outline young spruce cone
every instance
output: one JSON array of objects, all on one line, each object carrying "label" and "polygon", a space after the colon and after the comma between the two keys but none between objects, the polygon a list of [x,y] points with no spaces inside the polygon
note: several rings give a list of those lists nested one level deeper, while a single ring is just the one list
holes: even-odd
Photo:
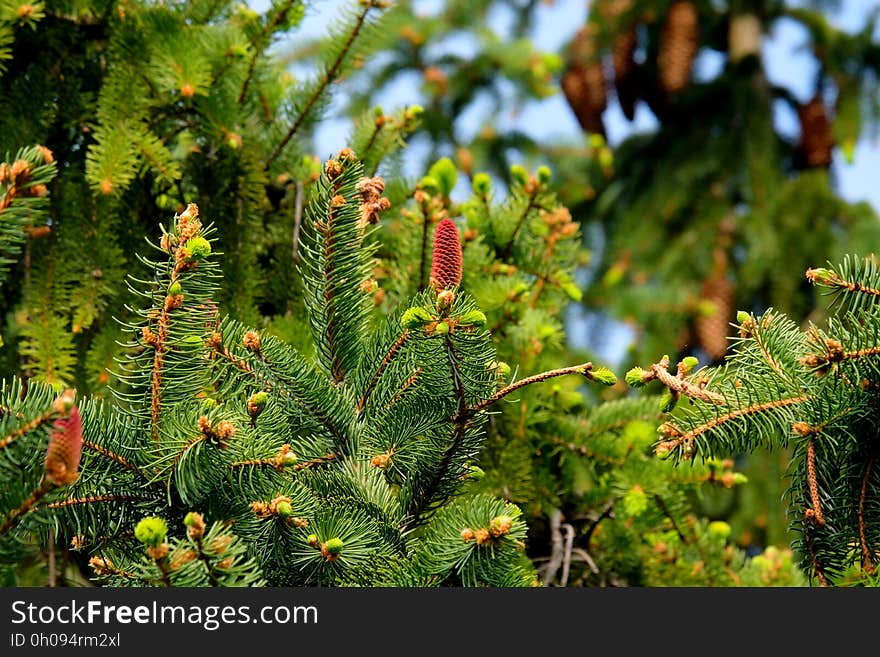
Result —
[{"label": "young spruce cone", "polygon": [[45,460],[45,476],[47,481],[58,486],[65,486],[74,483],[79,476],[78,472],[82,451],[82,428],[81,419],[77,408],[73,407],[67,416],[57,419],[54,424],[54,429],[50,435]]},{"label": "young spruce cone", "polygon": [[801,132],[801,137],[798,149],[798,155],[805,168],[822,168],[830,166],[832,159],[832,151],[834,144],[832,125],[828,118],[825,105],[820,95],[816,94],[810,101],[798,108]]},{"label": "young spruce cone", "polygon": [[666,16],[661,35],[658,57],[658,68],[661,89],[667,94],[673,95],[685,88],[690,80],[692,65],[698,50],[699,40],[699,16],[696,8],[690,0],[674,0],[670,6]]},{"label": "young spruce cone", "polygon": [[701,301],[711,304],[711,314],[700,313],[696,322],[696,332],[699,343],[710,359],[714,361],[719,360],[725,356],[728,346],[728,336],[730,332],[730,323],[733,319],[735,311],[735,288],[732,282],[722,273],[716,273],[705,279],[701,287],[700,296]]},{"label": "young spruce cone", "polygon": [[432,287],[438,292],[448,288],[455,288],[461,283],[462,275],[462,250],[457,226],[451,219],[446,218],[439,222],[435,230],[432,264],[430,279]]},{"label": "young spruce cone", "polygon": [[596,48],[594,34],[596,26],[589,24],[579,29],[570,46],[567,62],[561,81],[562,90],[582,129],[588,133],[595,133],[606,136],[602,115],[607,106],[607,93],[604,66]]}]

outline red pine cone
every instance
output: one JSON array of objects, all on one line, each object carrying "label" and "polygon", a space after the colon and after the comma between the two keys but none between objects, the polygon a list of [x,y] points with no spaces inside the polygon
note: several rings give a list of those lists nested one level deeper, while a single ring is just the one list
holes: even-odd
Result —
[{"label": "red pine cone", "polygon": [[432,287],[438,291],[443,289],[456,287],[461,283],[462,275],[462,252],[458,229],[454,222],[448,218],[444,218],[437,226],[435,230],[432,265],[430,279]]},{"label": "red pine cone", "polygon": [[54,429],[50,435],[45,462],[45,474],[48,481],[59,486],[65,486],[73,483],[77,480],[82,451],[82,423],[77,407],[73,407],[67,416],[57,419],[54,424]]}]

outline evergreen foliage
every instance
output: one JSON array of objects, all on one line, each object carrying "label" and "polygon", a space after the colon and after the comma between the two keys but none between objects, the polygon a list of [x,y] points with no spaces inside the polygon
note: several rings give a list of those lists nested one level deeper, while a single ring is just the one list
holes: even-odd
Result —
[{"label": "evergreen foliage", "polygon": [[[142,259],[155,273],[147,280],[131,277],[132,291],[144,300],[127,329],[131,336],[121,362],[116,404],[74,397],[71,389],[53,401],[50,387],[32,380],[27,395],[14,379],[3,398],[3,466],[22,481],[4,495],[3,556],[13,556],[48,528],[86,555],[96,574],[116,585],[252,585],[261,581],[274,585],[528,585],[537,579],[524,551],[525,525],[517,506],[468,489],[470,469],[483,441],[490,407],[524,385],[572,374],[607,385],[615,379],[585,363],[500,386],[492,366],[496,355],[483,316],[466,290],[457,285],[429,286],[371,328],[372,303],[363,282],[368,280],[373,249],[363,244],[370,232],[365,215],[377,201],[363,196],[363,165],[349,148],[326,162],[306,208],[301,269],[308,296],[305,304],[316,345],[311,358],[274,337],[221,315],[214,300],[219,292],[215,228],[201,223],[198,206],[190,204],[161,235],[156,260]],[[41,449],[51,419],[58,430],[77,434],[74,447]],[[456,242],[433,249],[433,263],[461,246]],[[202,544],[192,530],[213,523]],[[210,547],[228,540],[228,550]],[[82,477],[76,473],[82,451]]]},{"label": "evergreen foliage", "polygon": [[[584,275],[601,273],[615,253],[594,243],[597,216],[609,232],[636,238],[645,227],[608,218],[657,190],[641,182],[622,192],[629,159],[618,161],[600,133],[560,151],[490,126],[467,144],[457,141],[456,121],[487,86],[501,108],[511,81],[523,98],[547,97],[566,60],[521,40],[503,40],[478,20],[500,3],[447,3],[441,15],[418,15],[409,2],[362,1],[333,19],[329,35],[294,52],[316,75],[294,81],[271,49],[299,26],[308,5],[290,0],[273,2],[263,14],[233,3],[89,2],[11,6],[0,17],[0,143],[7,160],[0,168],[0,328],[6,342],[0,350],[0,472],[0,557],[6,582],[20,583],[26,565],[55,550],[95,583],[114,586],[389,585],[424,586],[805,585],[786,548],[759,542],[761,554],[725,526],[727,501],[750,489],[735,453],[682,468],[652,456],[654,430],[682,390],[661,397],[632,395],[585,350],[571,348],[567,319],[578,304],[628,303],[628,294],[688,293],[691,269],[668,266],[669,286],[658,287],[612,264],[597,282]],[[345,149],[326,160],[313,154],[312,134],[340,82],[387,81],[411,67],[424,77],[428,103],[388,111],[376,106],[383,84],[347,96],[355,119]],[[817,222],[829,208],[846,215],[803,256],[813,258],[842,227],[873,234],[869,215],[834,198],[825,171],[802,172],[774,210],[799,235],[801,211],[794,204],[805,191],[818,199]],[[399,150],[426,135],[433,145],[422,176],[410,180],[400,171]],[[435,47],[452,28],[478,36],[479,57],[448,55]],[[639,320],[658,319],[657,344],[669,345],[674,321],[639,302]],[[851,55],[872,71],[871,44],[842,48],[844,69]],[[516,8],[515,32],[524,37],[535,2]],[[694,226],[714,235],[716,215],[694,212]],[[535,154],[555,167],[513,164]],[[664,247],[664,235],[649,231],[650,248]],[[174,214],[173,224],[157,225],[154,217]],[[673,185],[683,196],[706,192]]]},{"label": "evergreen foliage", "polygon": [[791,525],[797,536],[794,545],[802,570],[825,586],[856,580],[870,581],[876,571],[879,538],[874,510],[877,506],[878,480],[875,464],[877,425],[875,393],[878,369],[877,262],[874,255],[864,258],[849,256],[834,268],[809,268],[805,278],[833,297],[823,328],[812,322],[804,329],[773,308],[758,316],[741,310],[738,314],[734,348],[722,366],[671,375],[667,357],[647,369],[636,368],[626,379],[640,386],[656,379],[667,386],[675,398],[684,398],[660,427],[661,439],[654,449],[659,456],[676,461],[696,461],[728,454],[791,446],[786,502]]}]

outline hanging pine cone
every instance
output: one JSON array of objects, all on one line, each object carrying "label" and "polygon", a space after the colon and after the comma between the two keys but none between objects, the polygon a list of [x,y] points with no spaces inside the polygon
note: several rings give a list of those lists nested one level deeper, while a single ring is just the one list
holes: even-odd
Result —
[{"label": "hanging pine cone", "polygon": [[607,94],[604,67],[595,45],[595,25],[589,24],[579,30],[571,44],[566,67],[561,80],[562,90],[582,129],[586,132],[606,136],[602,115],[607,106]]},{"label": "hanging pine cone", "polygon": [[668,9],[662,30],[658,58],[658,66],[660,85],[665,93],[671,95],[677,93],[687,86],[690,79],[693,62],[698,50],[699,40],[699,16],[696,8],[690,0],[674,0]]},{"label": "hanging pine cone", "polygon": [[834,142],[832,125],[828,118],[825,105],[820,95],[816,94],[810,101],[798,108],[801,132],[801,137],[798,149],[798,156],[805,168],[827,168],[832,163],[832,150],[834,146]]},{"label": "hanging pine cone", "polygon": [[638,90],[637,67],[634,57],[637,44],[637,34],[636,29],[634,25],[619,33],[615,38],[612,55],[615,88],[618,101],[622,111],[628,120],[633,121],[635,113],[635,106],[638,99]]},{"label": "hanging pine cone", "polygon": [[700,301],[706,304],[708,313],[700,312],[696,321],[696,330],[697,338],[701,347],[711,360],[720,360],[726,353],[729,345],[728,338],[731,329],[730,324],[734,317],[735,311],[735,288],[733,284],[723,273],[717,271],[703,281],[700,292]]}]

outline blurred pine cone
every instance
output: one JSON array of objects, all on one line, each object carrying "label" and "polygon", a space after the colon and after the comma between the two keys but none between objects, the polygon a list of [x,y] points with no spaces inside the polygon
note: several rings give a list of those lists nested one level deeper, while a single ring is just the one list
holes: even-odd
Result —
[{"label": "blurred pine cone", "polygon": [[632,121],[635,114],[635,106],[638,99],[638,76],[637,65],[634,59],[637,42],[636,26],[633,25],[617,34],[614,41],[612,56],[615,89],[618,101],[623,112],[627,119]]},{"label": "blurred pine cone", "polygon": [[811,100],[798,108],[798,113],[801,131],[801,137],[798,149],[798,155],[803,166],[807,168],[827,168],[832,163],[832,152],[834,145],[833,129],[828,117],[825,105],[818,92]]},{"label": "blurred pine cone", "polygon": [[723,273],[717,271],[703,281],[700,292],[701,307],[705,303],[712,312],[703,312],[702,308],[698,315],[695,328],[698,341],[701,347],[713,361],[720,360],[726,354],[728,347],[728,337],[731,332],[730,322],[733,320],[735,311],[735,288],[733,284]]},{"label": "blurred pine cone", "polygon": [[607,94],[605,74],[602,60],[595,43],[595,25],[589,24],[579,29],[570,46],[566,66],[561,79],[562,90],[582,129],[589,133],[597,133],[606,136],[602,115],[607,106]]},{"label": "blurred pine cone", "polygon": [[668,9],[660,38],[660,44],[658,56],[658,66],[660,85],[663,91],[671,95],[680,91],[689,83],[693,61],[698,51],[699,39],[699,16],[696,8],[690,0],[674,0]]}]

